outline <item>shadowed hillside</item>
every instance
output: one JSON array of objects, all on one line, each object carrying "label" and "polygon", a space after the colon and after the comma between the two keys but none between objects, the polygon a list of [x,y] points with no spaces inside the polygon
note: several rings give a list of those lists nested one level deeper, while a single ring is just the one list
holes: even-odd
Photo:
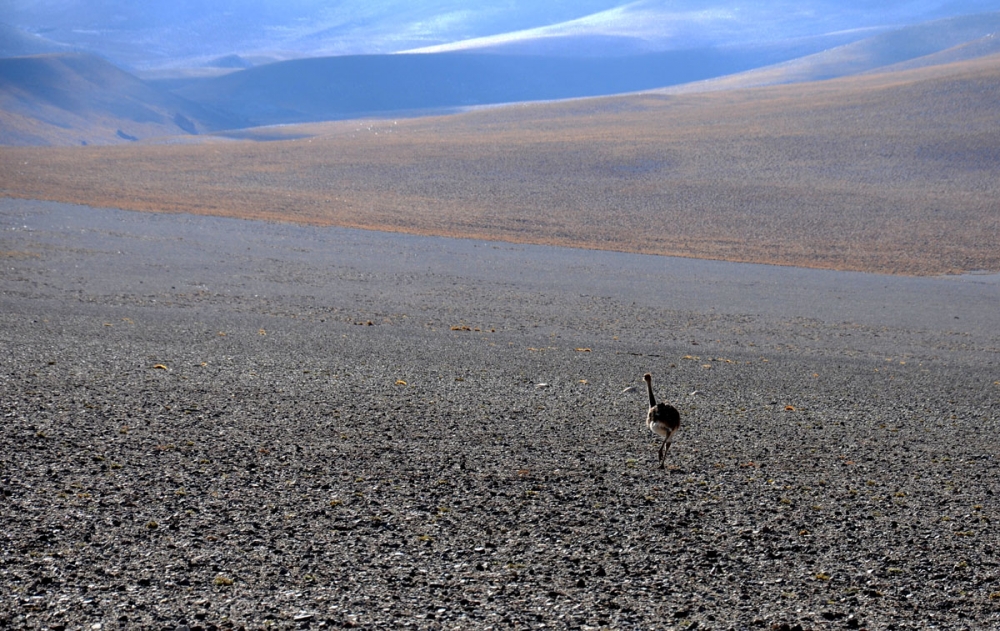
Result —
[{"label": "shadowed hillside", "polygon": [[259,125],[298,123],[434,110],[441,111],[466,106],[619,94],[672,86],[678,91],[733,88],[826,79],[863,73],[884,66],[908,62],[976,41],[981,45],[966,47],[966,56],[994,52],[981,40],[1000,28],[1000,12],[936,21],[876,35],[853,43],[786,61],[819,47],[819,41],[773,46],[718,47],[603,58],[462,53],[450,53],[337,57],[280,62],[212,78],[194,80],[176,93],[213,109],[230,111]]},{"label": "shadowed hillside", "polygon": [[390,113],[411,113],[423,110],[441,110],[478,105],[604,95],[643,90],[741,71],[786,55],[786,50],[768,50],[749,55],[747,50],[706,49],[609,58],[577,58],[459,53],[349,56],[294,60],[270,64],[209,79],[196,80],[175,91],[186,98],[219,110],[228,111],[262,125],[333,120]]},{"label": "shadowed hillside", "polygon": [[750,90],[674,96],[644,95],[496,108],[447,117],[398,121],[327,123],[283,129],[301,139],[266,143],[246,141],[193,146],[9,149],[0,152],[0,187],[6,195],[144,210],[227,215],[420,233],[830,268],[922,274],[982,269],[1000,271],[1000,130],[1000,56],[906,72]]},{"label": "shadowed hillside", "polygon": [[196,134],[237,126],[237,118],[213,113],[203,107],[151,86],[105,61],[91,55],[71,53],[0,59],[0,144],[17,145],[113,144],[154,137]]}]

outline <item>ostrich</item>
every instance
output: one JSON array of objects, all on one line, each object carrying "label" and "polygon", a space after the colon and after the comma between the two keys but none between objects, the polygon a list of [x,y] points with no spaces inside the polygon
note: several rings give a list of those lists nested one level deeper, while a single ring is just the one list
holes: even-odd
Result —
[{"label": "ostrich", "polygon": [[659,468],[663,469],[665,465],[665,458],[671,444],[672,438],[680,426],[680,416],[678,410],[669,404],[656,402],[653,392],[651,375],[648,373],[643,376],[647,386],[650,407],[647,416],[647,425],[651,431],[665,439],[659,450]]}]

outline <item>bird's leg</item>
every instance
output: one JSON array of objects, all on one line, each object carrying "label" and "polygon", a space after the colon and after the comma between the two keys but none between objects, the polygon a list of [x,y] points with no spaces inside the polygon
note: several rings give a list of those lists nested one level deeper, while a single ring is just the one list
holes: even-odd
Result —
[{"label": "bird's leg", "polygon": [[665,468],[665,464],[666,450],[668,448],[669,444],[666,439],[665,439],[659,450],[659,468],[661,469]]}]

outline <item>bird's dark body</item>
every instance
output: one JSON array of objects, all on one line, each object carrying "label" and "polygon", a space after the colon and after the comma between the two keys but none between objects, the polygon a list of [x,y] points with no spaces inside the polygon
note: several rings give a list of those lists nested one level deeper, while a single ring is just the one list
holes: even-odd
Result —
[{"label": "bird's dark body", "polygon": [[671,405],[662,402],[657,403],[654,396],[651,383],[651,375],[647,373],[644,377],[647,387],[650,406],[647,416],[647,425],[650,430],[664,439],[659,451],[659,468],[664,468],[666,454],[669,450],[674,435],[679,429],[681,424],[679,411]]},{"label": "bird's dark body", "polygon": [[647,422],[656,434],[662,435],[666,432],[671,434],[679,429],[680,425],[680,415],[678,410],[671,405],[660,402],[649,409]]}]

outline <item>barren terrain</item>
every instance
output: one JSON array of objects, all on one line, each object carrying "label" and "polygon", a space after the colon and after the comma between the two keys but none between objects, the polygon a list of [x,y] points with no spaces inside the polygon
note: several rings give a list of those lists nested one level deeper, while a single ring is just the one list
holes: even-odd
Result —
[{"label": "barren terrain", "polygon": [[242,140],[204,139],[197,144],[64,148],[3,148],[0,152],[0,194],[147,211],[183,212],[668,255],[919,275],[1000,269],[1000,56],[942,66],[802,85],[676,96],[649,94],[480,110],[441,118],[356,121],[241,132]]},{"label": "barren terrain", "polygon": [[[209,217],[138,213],[3,198],[0,213],[0,418],[0,626],[21,629],[299,629],[303,628],[801,630],[993,629],[1000,624],[998,429],[1000,422],[1000,284],[997,275],[913,278],[481,242]],[[683,424],[664,470],[655,469],[658,440],[643,426],[647,402],[640,376],[652,371],[657,395],[679,407]]]}]

